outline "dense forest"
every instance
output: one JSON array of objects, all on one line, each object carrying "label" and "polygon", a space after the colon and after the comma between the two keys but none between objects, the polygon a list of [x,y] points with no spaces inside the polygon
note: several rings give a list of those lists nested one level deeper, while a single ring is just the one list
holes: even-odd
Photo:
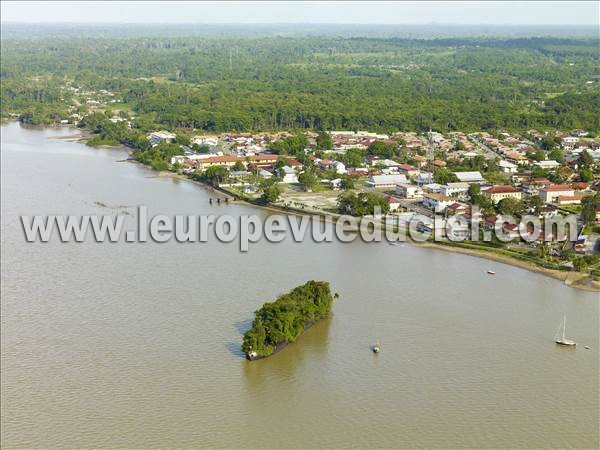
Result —
[{"label": "dense forest", "polygon": [[255,314],[255,318],[250,329],[245,332],[242,349],[246,354],[252,357],[263,357],[271,355],[280,345],[295,341],[303,332],[306,327],[325,317],[329,314],[333,300],[328,282],[309,281],[303,285],[296,287],[291,291],[278,297],[274,302],[266,303]]},{"label": "dense forest", "polygon": [[476,130],[548,128],[600,130],[599,39],[591,37],[443,37],[432,39],[399,37],[273,36],[228,37],[224,36],[133,36],[109,37],[107,32],[84,37],[57,33],[27,37],[14,31],[2,39],[1,91],[2,117],[18,115],[24,122],[51,123],[69,118],[75,112],[85,116],[88,108],[74,94],[72,87],[91,92],[109,91],[119,102],[109,106],[127,117],[135,117],[131,124],[139,130],[193,128],[209,132],[217,131],[370,129],[375,131]]}]

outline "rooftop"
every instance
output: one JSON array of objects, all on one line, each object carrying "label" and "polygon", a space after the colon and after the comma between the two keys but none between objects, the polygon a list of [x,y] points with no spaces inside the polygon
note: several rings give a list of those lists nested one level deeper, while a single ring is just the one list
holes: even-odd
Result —
[{"label": "rooftop", "polygon": [[573,189],[571,186],[563,184],[561,185],[556,184],[558,185],[552,185],[546,186],[540,189],[541,191],[552,192],[569,191],[573,191]]},{"label": "rooftop", "polygon": [[517,189],[512,186],[508,185],[498,185],[490,188],[483,192],[485,192],[490,194],[509,193],[517,193],[518,191]]}]

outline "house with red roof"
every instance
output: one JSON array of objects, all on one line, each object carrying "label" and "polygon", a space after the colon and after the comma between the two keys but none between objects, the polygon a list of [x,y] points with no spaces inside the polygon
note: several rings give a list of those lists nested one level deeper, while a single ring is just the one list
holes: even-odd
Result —
[{"label": "house with red roof", "polygon": [[572,197],[576,194],[574,190],[571,186],[564,184],[550,184],[539,189],[539,195],[542,200],[546,203],[554,203],[558,201],[559,197]]},{"label": "house with red roof", "polygon": [[512,186],[508,185],[496,185],[486,190],[482,191],[482,194],[489,198],[494,204],[498,203],[502,200],[506,198],[514,198],[520,200],[522,196],[522,193]]}]

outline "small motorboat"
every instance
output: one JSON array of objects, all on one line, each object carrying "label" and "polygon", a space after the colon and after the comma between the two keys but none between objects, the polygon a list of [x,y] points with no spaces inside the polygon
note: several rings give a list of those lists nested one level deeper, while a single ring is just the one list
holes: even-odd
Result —
[{"label": "small motorboat", "polygon": [[379,353],[381,351],[381,347],[379,342],[378,342],[372,346],[372,349],[373,353]]},{"label": "small motorboat", "polygon": [[592,348],[591,347],[586,345],[586,346],[583,347],[588,350]]},{"label": "small motorboat", "polygon": [[491,275],[495,275],[496,273],[496,272],[492,270],[488,270],[487,273],[487,274]]}]

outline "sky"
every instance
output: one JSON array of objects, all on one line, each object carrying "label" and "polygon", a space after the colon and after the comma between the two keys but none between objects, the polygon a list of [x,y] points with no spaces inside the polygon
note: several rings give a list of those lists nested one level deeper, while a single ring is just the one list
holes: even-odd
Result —
[{"label": "sky", "polygon": [[479,1],[453,2],[426,2],[420,1],[346,2],[282,2],[228,1],[221,2],[107,1],[85,1],[75,2],[53,1],[1,1],[0,8],[2,22],[49,23],[53,22],[102,23],[309,23],[382,24],[417,24],[440,23],[446,24],[559,25],[598,25],[600,20],[600,2],[558,2],[544,1],[522,2],[513,1],[503,2]]}]

